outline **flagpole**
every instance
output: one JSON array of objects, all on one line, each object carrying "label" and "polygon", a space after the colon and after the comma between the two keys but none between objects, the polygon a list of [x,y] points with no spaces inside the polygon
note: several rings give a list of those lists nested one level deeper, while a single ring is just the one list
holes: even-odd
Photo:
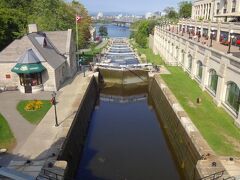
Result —
[{"label": "flagpole", "polygon": [[78,23],[76,17],[77,19],[77,13],[75,17],[76,29],[76,39],[77,53],[77,71],[79,69],[78,65],[79,67],[79,58],[78,47],[79,49],[78,43],[79,39],[78,34]]}]

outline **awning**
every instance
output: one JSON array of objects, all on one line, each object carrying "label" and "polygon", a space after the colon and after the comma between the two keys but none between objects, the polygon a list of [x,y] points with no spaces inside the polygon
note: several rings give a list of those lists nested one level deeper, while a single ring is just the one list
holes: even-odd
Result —
[{"label": "awning", "polygon": [[38,73],[44,71],[46,68],[40,63],[35,63],[33,64],[16,64],[11,70],[11,71],[16,73],[19,74],[25,74]]}]

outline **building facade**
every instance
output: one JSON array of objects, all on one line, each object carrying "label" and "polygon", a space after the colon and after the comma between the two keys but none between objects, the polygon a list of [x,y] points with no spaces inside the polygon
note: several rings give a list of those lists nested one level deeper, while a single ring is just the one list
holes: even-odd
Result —
[{"label": "building facade", "polygon": [[197,0],[193,2],[192,11],[192,15],[191,19],[195,21],[202,20],[212,21],[217,22],[224,22],[235,21],[239,21],[240,13],[240,0]]},{"label": "building facade", "polygon": [[219,106],[224,107],[229,114],[235,119],[235,123],[240,127],[240,116],[239,112],[240,96],[240,59],[208,47],[202,44],[190,39],[157,26],[155,30],[154,36],[150,38],[151,45],[155,54],[160,54],[168,65],[181,66],[183,70],[187,72],[191,78],[195,80],[203,90],[208,92],[213,98],[215,103]]},{"label": "building facade", "polygon": [[29,26],[29,33],[20,39],[15,40],[3,50],[0,53],[0,88],[5,89],[18,89],[24,93],[35,93],[41,91],[56,91],[59,89],[66,79],[73,77],[77,71],[75,50],[76,51],[72,29],[65,31],[43,32],[38,32],[37,27],[34,23]]}]

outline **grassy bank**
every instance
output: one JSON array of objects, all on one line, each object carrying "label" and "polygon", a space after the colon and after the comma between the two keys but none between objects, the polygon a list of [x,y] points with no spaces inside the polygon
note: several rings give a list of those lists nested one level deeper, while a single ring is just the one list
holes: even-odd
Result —
[{"label": "grassy bank", "polygon": [[10,149],[13,145],[15,141],[15,139],[11,130],[5,118],[0,114],[0,149],[3,148],[5,148]]},{"label": "grassy bank", "polygon": [[139,55],[140,54],[145,54],[147,59],[147,62],[152,63],[156,65],[160,65],[164,64],[164,62],[160,56],[159,55],[155,55],[151,49],[147,46],[146,48],[143,48],[137,45],[135,42],[131,41],[132,46],[133,44],[134,49],[137,49]]},{"label": "grassy bank", "polygon": [[[208,143],[217,154],[227,156],[225,155],[234,156],[240,156],[240,130],[234,125],[233,120],[224,109],[218,107],[213,103],[213,98],[208,95],[207,92],[203,92],[195,81],[189,78],[189,77],[181,68],[177,67],[168,67],[169,71],[173,74],[167,75],[161,75],[161,76],[171,90],[175,95],[182,106],[188,114],[194,123]],[[199,104],[196,103],[197,96],[201,98],[202,102]]]},{"label": "grassy bank", "polygon": [[26,105],[30,102],[27,100],[23,100],[25,101],[20,101],[17,106],[17,109],[22,116],[28,121],[33,124],[37,124],[41,121],[48,111],[52,105],[51,104],[49,100],[41,100],[43,104],[42,104],[41,108],[33,111],[26,111],[25,109]]}]

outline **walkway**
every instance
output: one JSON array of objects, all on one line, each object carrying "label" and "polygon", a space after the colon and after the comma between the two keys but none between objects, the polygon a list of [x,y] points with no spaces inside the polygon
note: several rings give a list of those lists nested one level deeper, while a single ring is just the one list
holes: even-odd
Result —
[{"label": "walkway", "polygon": [[6,92],[0,93],[0,112],[6,119],[7,120],[16,139],[17,143],[13,151],[14,152],[18,150],[24,142],[26,139],[32,132],[35,128],[37,126],[30,123],[22,117],[22,115],[18,112],[16,108],[19,101],[24,100],[30,100],[34,99],[49,100],[51,96],[51,92],[42,92],[38,94],[23,94],[18,91],[13,91],[11,92]]},{"label": "walkway", "polygon": [[[220,43],[220,42],[213,40],[213,44],[212,48],[213,48],[219,51],[227,54],[228,49],[229,47]],[[240,58],[240,52],[239,47],[232,45],[231,48],[231,54],[236,57]],[[207,46],[210,46],[210,40],[211,42],[210,37],[207,41],[204,37],[201,37],[199,43],[204,44]],[[184,34],[183,32],[183,36],[186,38],[189,38],[189,34],[186,32]],[[198,38],[197,37],[192,39],[195,40],[193,41],[198,42]],[[176,29],[174,32],[173,30],[173,33],[177,33]],[[192,34],[191,37],[193,37]],[[179,35],[181,34],[180,32]]]},{"label": "walkway", "polygon": [[[30,175],[37,176],[46,160],[51,157],[52,153],[57,153],[56,151],[61,143],[62,138],[57,136],[67,131],[66,126],[63,122],[67,119],[73,119],[75,114],[77,110],[82,97],[86,90],[90,81],[90,77],[83,77],[83,74],[79,74],[72,80],[61,89],[61,93],[57,95],[57,111],[58,119],[60,126],[55,127],[55,122],[54,107],[51,108],[43,119],[35,129],[33,133],[29,136],[23,145],[16,153],[12,154],[12,160],[9,167],[14,168],[24,172]],[[28,159],[34,160],[37,164],[30,166],[26,166],[25,162]],[[90,72],[87,72],[87,75],[91,76]],[[69,123],[69,128],[71,125]]]},{"label": "walkway", "polygon": [[[16,153],[24,143],[29,136],[34,130],[36,127],[36,125],[30,123],[22,117],[22,115],[18,112],[16,108],[19,101],[24,100],[29,100],[36,99],[47,100],[51,98],[50,92],[42,92],[38,94],[23,94],[18,91],[13,91],[11,92],[6,92],[0,93],[0,113],[5,117],[8,122],[13,133],[16,139],[16,145],[12,151],[12,153]],[[2,154],[0,157],[0,165],[6,166],[9,162],[11,158],[7,153],[4,158]]]}]

